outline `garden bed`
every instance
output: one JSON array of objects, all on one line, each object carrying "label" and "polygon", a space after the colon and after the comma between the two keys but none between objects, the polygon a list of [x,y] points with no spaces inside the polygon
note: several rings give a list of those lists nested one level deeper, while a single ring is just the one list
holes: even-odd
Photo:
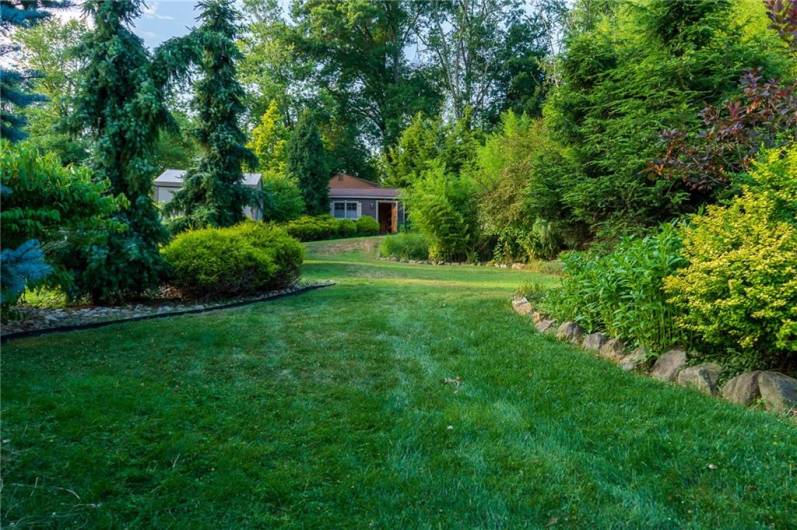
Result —
[{"label": "garden bed", "polygon": [[297,282],[286,288],[251,295],[205,301],[191,301],[166,297],[142,303],[113,306],[83,306],[59,308],[40,308],[22,305],[16,308],[17,318],[4,323],[0,329],[0,336],[3,340],[58,331],[66,331],[107,325],[112,323],[204,312],[249,304],[277,298],[323,287],[334,285],[333,281],[316,281],[314,282]]}]

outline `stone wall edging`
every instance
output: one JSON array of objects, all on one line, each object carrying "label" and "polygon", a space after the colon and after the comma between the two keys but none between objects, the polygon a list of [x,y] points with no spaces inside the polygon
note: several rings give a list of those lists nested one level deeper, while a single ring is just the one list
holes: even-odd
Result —
[{"label": "stone wall edging", "polygon": [[717,384],[724,368],[716,363],[688,364],[689,354],[681,349],[673,349],[661,354],[651,363],[652,356],[642,347],[629,352],[621,340],[599,332],[587,334],[574,322],[557,323],[555,319],[538,310],[524,297],[514,297],[511,302],[513,310],[520,315],[528,317],[538,332],[554,336],[558,340],[576,345],[582,349],[596,354],[620,366],[622,370],[646,375],[658,380],[692,388],[707,395],[717,397],[747,407],[762,402],[766,409],[785,414],[797,422],[797,379],[778,372],[761,370],[739,374],[727,381],[721,387]]}]

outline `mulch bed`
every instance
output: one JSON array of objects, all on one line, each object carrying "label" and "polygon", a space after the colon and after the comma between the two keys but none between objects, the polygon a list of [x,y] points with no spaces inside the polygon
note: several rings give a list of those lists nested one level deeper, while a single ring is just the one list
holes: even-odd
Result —
[{"label": "mulch bed", "polygon": [[227,299],[199,302],[185,302],[178,299],[162,299],[143,303],[114,306],[84,306],[46,309],[27,306],[16,307],[16,318],[0,325],[0,337],[4,341],[9,339],[104,326],[116,323],[191,314],[245,305],[274,299],[328,286],[335,285],[331,280],[320,282],[300,282],[286,288],[252,295]]}]

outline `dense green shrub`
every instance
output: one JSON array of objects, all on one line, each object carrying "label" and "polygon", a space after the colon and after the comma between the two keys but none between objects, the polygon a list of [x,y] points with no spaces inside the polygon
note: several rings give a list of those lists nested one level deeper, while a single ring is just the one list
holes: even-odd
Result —
[{"label": "dense green shrub", "polygon": [[339,220],[337,223],[337,229],[336,236],[342,238],[353,237],[357,235],[357,225],[355,220]]},{"label": "dense green shrub", "polygon": [[54,154],[42,155],[34,148],[21,144],[11,145],[4,142],[0,148],[0,179],[4,189],[0,219],[2,223],[2,249],[13,249],[32,239],[41,243],[47,263],[52,267],[53,273],[47,280],[48,284],[61,287],[73,299],[91,291],[92,283],[85,275],[89,254],[106,248],[109,235],[125,228],[111,218],[125,202],[108,196],[110,185],[105,181],[96,181],[89,170],[79,167],[64,167]]},{"label": "dense green shrub", "polygon": [[284,225],[289,234],[301,241],[311,241],[350,237],[375,235],[379,233],[379,224],[375,219],[369,216],[363,216],[356,221],[347,219],[338,219],[326,214],[317,216],[304,216],[289,222]]},{"label": "dense green shrub", "polygon": [[496,236],[497,243],[492,256],[498,261],[525,261],[529,259],[552,259],[564,248],[576,246],[583,240],[586,232],[583,227],[573,220],[573,214],[563,202],[562,184],[578,174],[578,167],[564,149],[550,138],[550,134],[539,119],[535,121],[508,113],[503,116],[500,129],[490,135],[478,150],[472,175],[480,187],[479,214],[483,232]]},{"label": "dense green shrub", "polygon": [[357,227],[357,235],[361,236],[378,235],[380,231],[380,226],[377,220],[370,216],[365,215],[361,217],[356,221]]},{"label": "dense green shrub", "polygon": [[295,179],[281,174],[266,172],[262,176],[261,189],[256,198],[262,212],[264,221],[285,222],[298,218],[304,212],[305,206],[301,191]]},{"label": "dense green shrub", "polygon": [[284,229],[277,226],[255,222],[248,221],[234,227],[235,232],[245,238],[257,247],[269,250],[273,253],[274,262],[278,266],[274,281],[276,286],[282,286],[292,283],[297,279],[300,273],[300,267],[303,260],[304,250],[301,244],[289,235]]},{"label": "dense green shrub", "polygon": [[474,184],[469,178],[448,173],[444,165],[436,162],[431,169],[424,172],[419,180],[407,191],[406,196],[410,218],[413,224],[429,241],[429,256],[431,260],[454,261],[474,261],[479,258],[480,234],[479,228],[477,194]]},{"label": "dense green shrub", "polygon": [[189,231],[179,235],[161,251],[170,268],[170,282],[191,297],[217,297],[256,293],[260,291],[288,286],[298,277],[303,256],[302,246],[281,228],[260,223],[246,222],[236,226],[222,229],[212,228]]},{"label": "dense green shrub", "polygon": [[710,347],[705,350],[725,363],[747,368],[793,367],[797,364],[797,146],[793,146],[784,157],[778,149],[765,154],[752,173],[754,183],[745,187],[741,196],[734,199],[726,206],[711,206],[704,215],[695,216],[683,234],[683,252],[688,264],[664,281],[672,303],[679,309],[678,323],[686,330],[695,334]]},{"label": "dense green shrub", "polygon": [[663,156],[666,148],[660,137],[668,128],[694,132],[701,127],[700,112],[707,105],[717,105],[741,92],[738,83],[743,71],[760,67],[764,79],[790,80],[794,73],[794,60],[776,34],[768,29],[764,3],[723,0],[643,0],[636,2],[605,2],[601,11],[579,1],[581,12],[590,14],[584,24],[571,23],[566,50],[558,67],[562,79],[547,101],[544,118],[558,140],[572,150],[580,169],[562,182],[564,202],[578,220],[590,227],[591,233],[613,238],[642,226],[650,226],[684,213],[714,199],[711,195],[649,172],[647,164]]},{"label": "dense green shrub", "polygon": [[338,221],[333,217],[329,215],[320,215],[318,216],[303,216],[284,225],[289,234],[301,241],[311,241],[329,239],[338,237]]},{"label": "dense green shrub", "polygon": [[429,256],[429,247],[427,239],[420,233],[404,232],[398,234],[387,236],[381,243],[379,248],[380,256],[385,257],[393,257],[402,259],[423,260],[427,260]]},{"label": "dense green shrub", "polygon": [[641,238],[624,238],[610,254],[602,255],[592,252],[571,252],[563,255],[564,271],[561,287],[550,291],[544,302],[544,307],[560,320],[574,320],[588,331],[602,330],[631,344],[646,347],[654,351],[660,351],[684,339],[674,323],[675,310],[667,301],[662,286],[664,278],[686,263],[680,255],[681,242],[679,232],[671,225],[664,225],[659,233]]}]

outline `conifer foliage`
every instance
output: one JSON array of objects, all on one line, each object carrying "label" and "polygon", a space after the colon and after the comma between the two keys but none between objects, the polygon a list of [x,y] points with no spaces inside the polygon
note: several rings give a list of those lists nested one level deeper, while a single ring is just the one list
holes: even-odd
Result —
[{"label": "conifer foliage", "polygon": [[196,83],[194,105],[198,115],[197,139],[202,149],[202,156],[196,165],[188,171],[182,188],[169,205],[169,211],[185,213],[189,226],[230,226],[243,220],[243,207],[253,202],[253,196],[243,183],[242,163],[257,164],[257,159],[245,145],[246,136],[239,126],[239,119],[245,108],[243,104],[244,91],[236,76],[236,63],[242,56],[235,43],[238,30],[236,23],[238,15],[231,0],[206,0],[199,3],[201,24],[194,37],[200,52],[199,65],[201,77]]},{"label": "conifer foliage", "polygon": [[122,210],[116,215],[125,229],[110,235],[108,247],[93,247],[83,256],[93,299],[107,301],[156,287],[164,269],[158,246],[166,241],[167,235],[151,197],[152,183],[157,170],[151,158],[161,128],[175,123],[164,102],[170,82],[176,75],[185,72],[192,54],[190,42],[178,39],[167,41],[151,56],[140,39],[130,29],[132,21],[141,14],[141,0],[85,0],[82,10],[94,19],[94,31],[88,32],[76,51],[85,62],[75,103],[75,112],[71,120],[72,128],[91,137],[93,141],[90,164],[98,180],[107,179],[111,184],[111,194],[124,197]]},{"label": "conifer foliage", "polygon": [[297,179],[303,195],[308,213],[319,214],[327,211],[329,192],[328,188],[330,175],[328,155],[323,144],[317,124],[313,115],[309,111],[305,110],[300,117],[286,146],[288,171],[290,175]]},{"label": "conifer foliage", "polygon": [[[37,102],[45,100],[43,96],[26,90],[27,81],[37,75],[35,72],[14,70],[6,67],[0,67],[0,132],[0,136],[13,142],[23,139],[28,135],[22,130],[26,122],[16,111]],[[71,3],[67,1],[45,0],[28,0],[24,1],[10,0],[2,0],[0,4],[0,32],[5,35],[10,32],[12,27],[24,28],[33,26],[51,16],[50,12],[42,10],[49,7],[49,9],[66,7]],[[0,58],[19,48],[14,45],[3,44],[0,48]]]}]

